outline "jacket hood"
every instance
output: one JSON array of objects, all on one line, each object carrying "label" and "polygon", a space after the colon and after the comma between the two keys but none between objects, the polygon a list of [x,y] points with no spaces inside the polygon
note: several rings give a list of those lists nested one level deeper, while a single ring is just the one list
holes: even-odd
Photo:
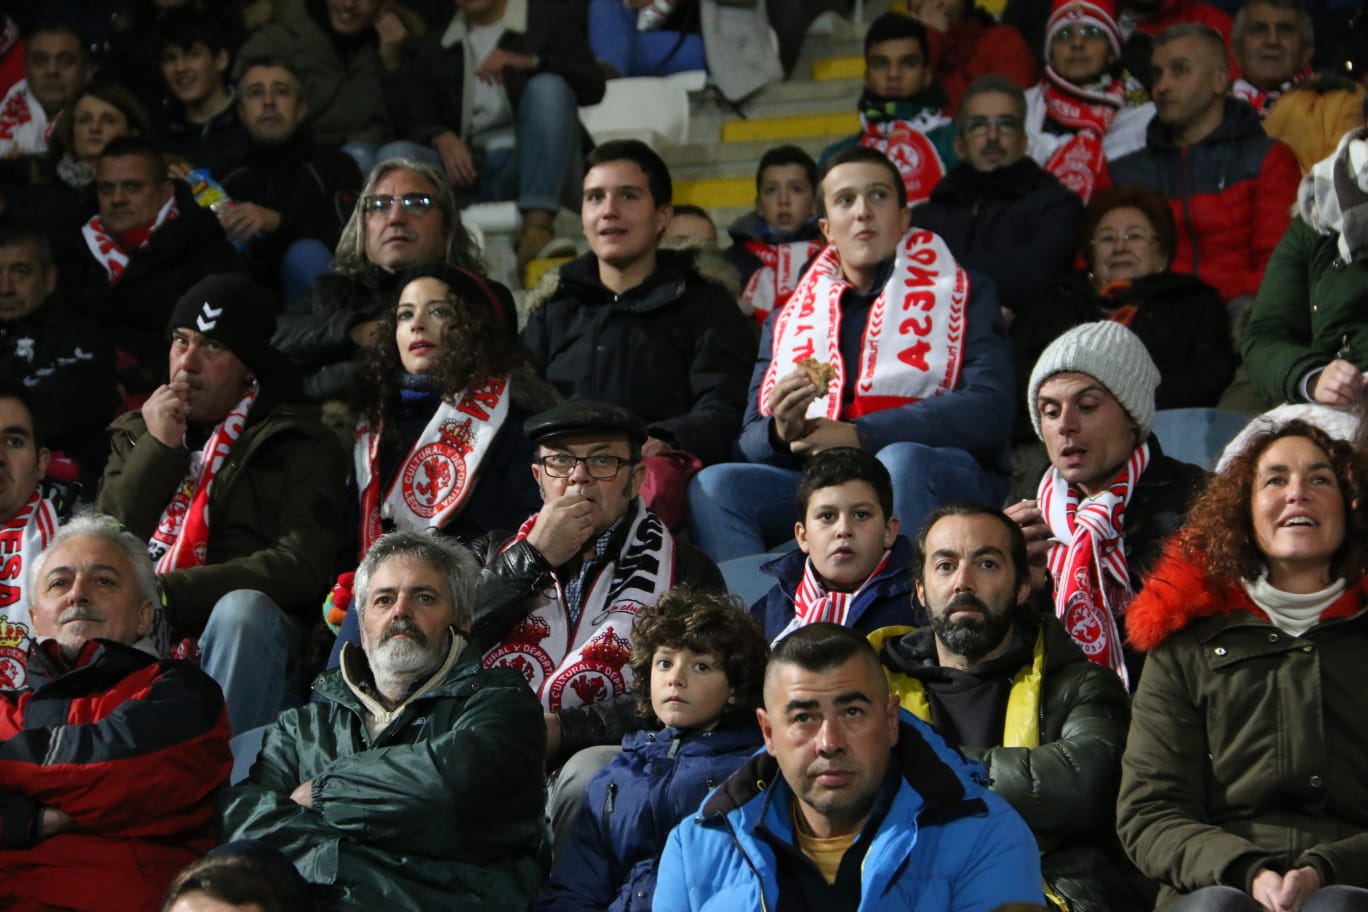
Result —
[{"label": "jacket hood", "polygon": [[[1265,136],[1262,123],[1256,110],[1245,101],[1231,97],[1226,97],[1223,119],[1213,132],[1201,140],[1197,144],[1213,144],[1235,141],[1252,135]],[[1173,138],[1171,130],[1156,116],[1150,120],[1146,132],[1147,144],[1153,148],[1172,151],[1179,148]]]},{"label": "jacket hood", "polygon": [[[655,754],[668,752],[672,755],[698,753],[714,755],[761,748],[763,744],[763,738],[752,714],[748,725],[728,727],[724,724],[708,731],[686,730],[670,727],[652,731],[639,731],[628,734],[622,741],[623,753]],[[673,745],[676,739],[680,742],[677,748]]]}]

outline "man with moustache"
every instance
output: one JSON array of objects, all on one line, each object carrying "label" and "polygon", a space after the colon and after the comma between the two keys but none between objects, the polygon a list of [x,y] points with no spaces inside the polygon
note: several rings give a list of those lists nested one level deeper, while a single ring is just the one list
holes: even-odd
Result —
[{"label": "man with moustache", "polygon": [[917,597],[931,621],[927,628],[887,627],[870,634],[893,692],[903,709],[932,724],[965,753],[986,765],[993,790],[1014,806],[1036,835],[1047,892],[1074,910],[1148,910],[1154,898],[1122,854],[1115,835],[1114,809],[1129,715],[1128,697],[1115,674],[1089,661],[1052,614],[1039,614],[1031,604],[1026,540],[1020,528],[1001,511],[981,504],[958,502],[934,510],[920,531],[912,566]]},{"label": "man with moustache", "polygon": [[139,411],[126,414],[112,424],[111,454],[96,503],[146,541],[156,561],[164,604],[161,638],[197,638],[201,665],[223,688],[235,734],[268,723],[290,699],[289,677],[331,581],[342,537],[343,455],[313,406],[306,405],[281,356],[266,343],[274,324],[270,295],[242,275],[210,275],[183,294],[168,321],[170,382],[157,388]]},{"label": "man with moustache", "polygon": [[470,641],[479,565],[459,541],[402,530],[377,539],[357,570],[353,596],[362,631],[362,647],[344,646],[340,666],[327,672],[314,684],[319,700],[283,714],[268,734],[250,775],[221,800],[226,840],[257,839],[283,853],[309,882],[335,887],[341,909],[496,910],[529,908],[541,879],[544,733],[536,698],[515,671],[482,668],[479,649]]},{"label": "man with moustache", "polygon": [[159,591],[144,543],[106,516],[85,513],[61,528],[25,571],[31,591],[35,641],[29,650],[27,684],[0,692],[0,906],[11,912],[140,912],[159,907],[164,890],[178,871],[214,846],[216,834],[213,794],[227,782],[232,763],[222,694],[211,679],[187,663],[158,659],[149,638]]},{"label": "man with moustache", "polygon": [[37,25],[28,35],[24,58],[24,78],[13,85],[0,102],[0,158],[41,155],[49,149],[49,138],[59,114],[73,102],[92,74],[94,67],[84,40],[69,24],[55,20]]}]

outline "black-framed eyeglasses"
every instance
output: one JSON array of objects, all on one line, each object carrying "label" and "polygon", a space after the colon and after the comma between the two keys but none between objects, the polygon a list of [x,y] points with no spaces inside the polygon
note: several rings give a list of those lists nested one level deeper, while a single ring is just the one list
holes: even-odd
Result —
[{"label": "black-framed eyeglasses", "polygon": [[421,215],[425,213],[435,204],[431,196],[427,194],[414,192],[397,197],[388,194],[363,196],[360,205],[363,211],[367,214],[389,212],[397,202],[409,215]]},{"label": "black-framed eyeglasses", "polygon": [[548,476],[556,478],[570,477],[574,472],[577,464],[582,463],[592,478],[599,480],[606,480],[615,477],[624,466],[635,464],[636,460],[605,454],[598,454],[587,456],[577,456],[561,453],[544,455],[537,460]]},{"label": "black-framed eyeglasses", "polygon": [[1123,242],[1129,247],[1136,248],[1149,245],[1157,240],[1157,234],[1147,234],[1137,231],[1132,231],[1124,234],[1104,233],[1099,234],[1090,240],[1094,247],[1116,247]]},{"label": "black-framed eyeglasses", "polygon": [[1064,26],[1055,33],[1052,42],[1068,42],[1077,37],[1084,39],[1104,39],[1108,36],[1106,30],[1099,26],[1090,24],[1077,24]]},{"label": "black-framed eyeglasses", "polygon": [[992,127],[1000,133],[1005,134],[1015,134],[1021,131],[1023,124],[1022,119],[1014,115],[1000,115],[995,117],[975,116],[966,118],[961,122],[960,129],[961,133],[971,136],[979,136],[986,135]]}]

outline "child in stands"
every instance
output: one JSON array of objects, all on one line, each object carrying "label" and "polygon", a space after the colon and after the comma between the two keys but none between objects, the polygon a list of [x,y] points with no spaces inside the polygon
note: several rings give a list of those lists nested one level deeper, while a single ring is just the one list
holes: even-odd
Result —
[{"label": "child in stands", "polygon": [[557,912],[573,910],[650,909],[659,857],[672,827],[697,810],[705,796],[763,745],[754,710],[760,705],[768,648],[759,628],[730,597],[676,587],[639,615],[633,626],[632,666],[639,712],[665,727],[626,736],[621,753],[594,779],[572,835],[539,898],[536,909]]}]

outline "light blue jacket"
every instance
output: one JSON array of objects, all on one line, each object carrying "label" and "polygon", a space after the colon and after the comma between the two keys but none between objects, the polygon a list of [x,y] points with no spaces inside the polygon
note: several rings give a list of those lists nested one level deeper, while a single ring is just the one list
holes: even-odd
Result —
[{"label": "light blue jacket", "polygon": [[[904,779],[873,837],[862,865],[860,912],[987,912],[1010,902],[1043,903],[1037,843],[1028,827],[1010,806],[986,787],[983,767],[947,745],[934,729],[904,711],[894,761]],[[793,842],[789,805],[792,793],[770,754],[758,754],[704,801],[697,815],[674,828],[661,861],[653,907],[656,912],[735,912],[777,909],[779,901],[774,849],[756,830],[762,825],[774,837]]]}]

